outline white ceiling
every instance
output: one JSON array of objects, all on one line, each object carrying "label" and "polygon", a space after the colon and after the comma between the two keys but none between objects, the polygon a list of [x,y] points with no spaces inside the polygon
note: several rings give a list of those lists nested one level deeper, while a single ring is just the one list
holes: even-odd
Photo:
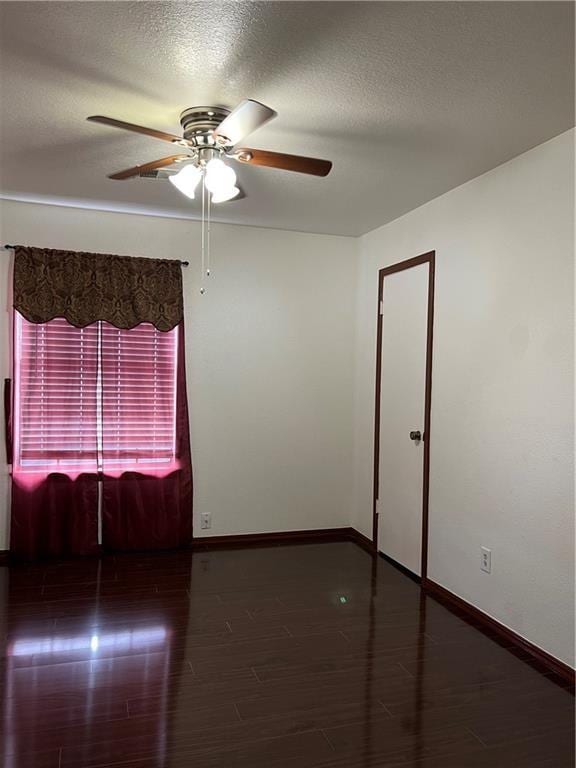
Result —
[{"label": "white ceiling", "polygon": [[221,206],[217,216],[223,221],[323,233],[358,235],[383,224],[574,125],[574,4],[569,2],[38,2],[2,2],[0,6],[1,80],[1,120],[0,191],[5,195],[161,212],[169,215],[196,216],[199,211],[166,182],[142,179],[122,182],[108,180],[105,174],[173,152],[164,142],[84,122],[87,115],[100,114],[179,133],[179,113],[188,106],[212,104],[232,107],[245,97],[262,101],[278,111],[279,117],[249,138],[248,146],[327,158],[335,162],[331,176],[321,179],[262,168],[237,167],[247,198]]}]

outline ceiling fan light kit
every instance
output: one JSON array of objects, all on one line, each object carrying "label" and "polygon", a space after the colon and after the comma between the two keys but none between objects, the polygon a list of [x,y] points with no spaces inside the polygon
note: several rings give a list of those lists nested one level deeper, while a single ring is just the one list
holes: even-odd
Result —
[{"label": "ceiling fan light kit", "polygon": [[[109,178],[115,180],[142,178],[168,179],[175,188],[190,199],[194,199],[199,184],[201,189],[202,226],[201,247],[202,272],[201,293],[205,293],[204,278],[210,276],[210,204],[225,203],[238,197],[242,193],[234,169],[223,160],[228,159],[244,164],[273,168],[322,177],[327,176],[333,164],[329,161],[262,150],[235,147],[247,136],[277,116],[274,110],[256,101],[244,100],[233,111],[220,107],[205,106],[188,108],[180,116],[183,135],[179,136],[99,115],[89,116],[87,120],[152,137],[170,143],[181,150],[179,154],[169,156],[111,174]],[[183,166],[176,172],[172,169],[167,172],[169,166]]]}]

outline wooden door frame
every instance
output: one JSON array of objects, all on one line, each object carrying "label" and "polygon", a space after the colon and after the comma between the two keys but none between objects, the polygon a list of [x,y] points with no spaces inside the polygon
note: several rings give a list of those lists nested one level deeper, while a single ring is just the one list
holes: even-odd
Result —
[{"label": "wooden door frame", "polygon": [[422,521],[421,581],[425,580],[427,575],[428,545],[429,470],[430,464],[430,425],[432,376],[435,264],[435,250],[423,254],[379,270],[377,317],[376,365],[375,384],[374,460],[373,493],[373,547],[378,552],[378,526],[377,503],[379,495],[380,422],[380,408],[382,361],[382,331],[385,306],[381,314],[380,309],[383,298],[384,280],[386,276],[423,264],[429,263],[426,354],[425,375],[424,437],[423,466]]}]

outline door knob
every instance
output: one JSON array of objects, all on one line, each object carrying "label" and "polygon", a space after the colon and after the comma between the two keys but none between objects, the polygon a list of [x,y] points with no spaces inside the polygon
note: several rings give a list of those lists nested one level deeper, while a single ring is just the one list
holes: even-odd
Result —
[{"label": "door knob", "polygon": [[416,431],[411,431],[409,434],[410,440],[418,442],[422,440],[422,436],[421,432],[418,430]]}]

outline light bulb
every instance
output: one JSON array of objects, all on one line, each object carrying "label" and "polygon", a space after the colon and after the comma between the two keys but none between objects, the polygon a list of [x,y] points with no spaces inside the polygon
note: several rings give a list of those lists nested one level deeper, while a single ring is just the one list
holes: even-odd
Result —
[{"label": "light bulb", "polygon": [[211,202],[216,204],[228,201],[236,197],[240,193],[240,189],[236,186],[232,186],[223,190],[213,193],[211,198]]},{"label": "light bulb", "polygon": [[169,176],[169,181],[182,193],[191,199],[194,199],[194,193],[202,175],[200,169],[193,165],[190,164],[183,167],[177,174]]},{"label": "light bulb", "polygon": [[236,175],[233,169],[226,165],[222,160],[216,158],[209,161],[206,166],[205,184],[207,189],[212,193],[221,194],[232,189],[235,185],[236,181]]}]

